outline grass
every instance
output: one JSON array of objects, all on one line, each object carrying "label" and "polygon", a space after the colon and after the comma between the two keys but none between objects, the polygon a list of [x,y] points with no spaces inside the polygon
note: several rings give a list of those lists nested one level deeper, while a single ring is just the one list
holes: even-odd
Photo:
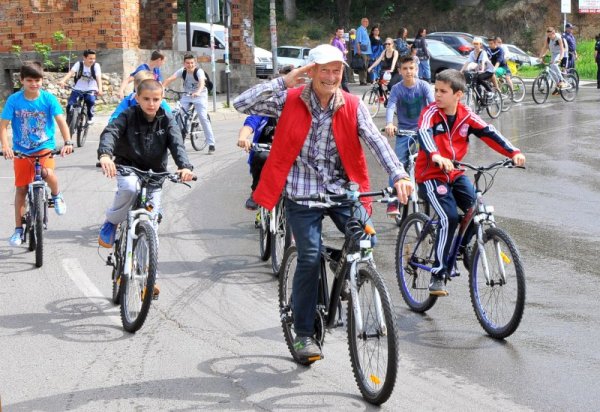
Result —
[{"label": "grass", "polygon": [[[594,59],[594,52],[595,40],[583,40],[578,42],[577,47],[578,59],[576,62],[576,68],[581,79],[586,80],[595,80],[596,76],[597,66]],[[542,66],[523,66],[518,70],[518,75],[525,78],[535,78],[540,73],[543,68]]]}]

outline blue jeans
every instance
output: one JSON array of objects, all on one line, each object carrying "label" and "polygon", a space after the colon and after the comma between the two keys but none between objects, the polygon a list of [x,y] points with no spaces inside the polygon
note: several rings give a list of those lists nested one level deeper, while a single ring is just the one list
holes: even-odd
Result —
[{"label": "blue jeans", "polygon": [[[435,253],[435,261],[431,275],[436,275],[441,276],[450,269],[447,265],[447,261],[451,246],[454,234],[459,222],[458,207],[464,212],[475,202],[476,198],[475,189],[472,183],[466,176],[462,175],[457,178],[453,183],[447,183],[440,180],[429,180],[419,184],[419,190],[421,194],[429,203],[433,208],[439,217],[438,236],[434,247]],[[467,233],[466,240],[470,237]]]},{"label": "blue jeans", "polygon": [[[408,161],[410,153],[409,148],[409,144],[411,137],[403,135],[397,135],[396,138],[395,148],[395,152],[399,160],[402,164],[407,172],[409,172],[407,169]],[[389,185],[393,187],[393,181],[390,177],[389,181]]]},{"label": "blue jeans", "polygon": [[[292,201],[286,197],[285,202],[286,217],[295,239],[298,255],[297,265],[292,287],[292,295],[294,322],[294,329],[297,336],[314,336],[315,319],[318,296],[320,268],[320,260],[322,244],[322,221],[325,215],[329,215],[338,229],[344,233],[346,223],[351,213],[350,207],[344,206],[328,208],[310,208]],[[360,207],[356,214],[366,215],[365,209]]]},{"label": "blue jeans", "polygon": [[419,61],[418,74],[419,78],[428,82],[432,81],[431,80],[431,74],[430,63],[429,59],[425,59],[427,60],[421,60]]},{"label": "blue jeans", "polygon": [[[94,107],[96,99],[96,95],[92,94],[84,94],[84,102],[87,108],[87,113],[88,119],[92,119],[94,115]],[[75,104],[80,95],[82,95],[83,93],[77,90],[73,90],[69,98],[67,105],[67,113],[69,112],[71,107]]]}]

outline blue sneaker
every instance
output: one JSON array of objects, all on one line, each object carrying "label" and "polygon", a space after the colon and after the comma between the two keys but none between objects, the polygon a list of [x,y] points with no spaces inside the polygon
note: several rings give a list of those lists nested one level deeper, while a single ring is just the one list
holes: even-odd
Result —
[{"label": "blue sneaker", "polygon": [[9,242],[10,246],[18,246],[22,244],[23,238],[23,229],[21,228],[16,228],[15,231],[11,237],[10,236]]},{"label": "blue sneaker", "polygon": [[118,226],[108,221],[105,221],[100,230],[98,240],[99,245],[106,248],[112,248],[115,240],[116,228]]},{"label": "blue sneaker", "polygon": [[54,204],[54,209],[57,215],[62,215],[66,214],[67,210],[67,208],[66,204],[62,195],[62,193],[60,193],[55,196],[54,195],[52,196]]}]

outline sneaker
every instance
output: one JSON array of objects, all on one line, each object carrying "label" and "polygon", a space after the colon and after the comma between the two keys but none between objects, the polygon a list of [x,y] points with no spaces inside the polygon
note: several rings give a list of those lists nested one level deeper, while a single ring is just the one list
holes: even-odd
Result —
[{"label": "sneaker", "polygon": [[568,84],[566,82],[562,81],[558,83],[558,87],[559,89],[563,89],[568,87]]},{"label": "sneaker", "polygon": [[555,88],[552,93],[553,96],[559,95],[560,93],[558,88]]},{"label": "sneaker", "polygon": [[62,195],[62,193],[60,193],[56,195],[52,195],[52,198],[56,214],[60,216],[66,214],[67,210],[67,208],[66,204]]},{"label": "sneaker", "polygon": [[488,100],[493,100],[495,96],[495,93],[490,91],[488,91],[487,93],[486,91],[486,96]]},{"label": "sneaker", "polygon": [[215,146],[213,145],[209,145],[208,152],[210,154],[214,153],[215,151]]},{"label": "sneaker", "polygon": [[100,246],[107,248],[112,248],[115,240],[116,228],[118,226],[108,221],[105,221],[100,230],[98,238],[98,242]]},{"label": "sneaker", "polygon": [[258,209],[258,204],[251,198],[253,197],[249,197],[246,201],[245,203],[245,207],[248,211],[249,210],[253,211]]},{"label": "sneaker", "polygon": [[447,296],[448,294],[447,290],[446,289],[444,279],[441,277],[436,276],[432,276],[432,280],[429,286],[430,295],[437,296]]},{"label": "sneaker", "polygon": [[18,246],[22,244],[23,242],[23,233],[24,233],[22,228],[16,228],[15,231],[11,237],[10,236],[9,242],[10,246]]},{"label": "sneaker", "polygon": [[398,202],[390,202],[392,203],[388,203],[386,213],[389,218],[395,218],[400,215],[399,206],[398,207]]},{"label": "sneaker", "polygon": [[91,118],[89,118],[88,121],[88,125],[90,125],[94,124],[95,120],[93,117]]},{"label": "sneaker", "polygon": [[298,357],[303,358],[313,358],[322,356],[321,350],[314,339],[311,337],[304,337],[296,336],[293,343],[294,350],[295,350]]}]

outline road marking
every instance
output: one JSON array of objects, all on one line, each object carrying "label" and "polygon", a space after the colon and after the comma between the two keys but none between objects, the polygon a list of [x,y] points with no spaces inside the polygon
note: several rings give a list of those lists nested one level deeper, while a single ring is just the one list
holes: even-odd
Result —
[{"label": "road marking", "polygon": [[105,314],[107,319],[119,326],[121,325],[121,321],[118,307],[113,307],[108,298],[106,298],[103,294],[93,283],[86,274],[76,258],[65,258],[62,262],[63,267],[71,279],[82,293],[89,299],[95,299],[102,298],[106,299],[106,305],[102,305],[100,308],[103,314]]}]

